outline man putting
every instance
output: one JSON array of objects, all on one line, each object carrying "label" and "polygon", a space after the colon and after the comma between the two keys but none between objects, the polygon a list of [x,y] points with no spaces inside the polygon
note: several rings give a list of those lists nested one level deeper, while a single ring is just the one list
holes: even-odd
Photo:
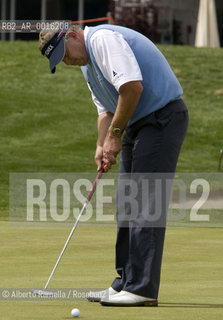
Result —
[{"label": "man putting", "polygon": [[[127,28],[111,25],[100,25],[96,27],[87,27],[83,30],[78,26],[71,25],[69,31],[59,30],[54,32],[42,31],[40,35],[40,49],[43,55],[49,59],[51,72],[55,72],[57,64],[62,61],[68,65],[79,65],[87,82],[89,88],[98,111],[98,134],[95,161],[99,171],[104,162],[104,172],[110,171],[111,166],[115,164],[117,155],[121,150],[120,163],[120,176],[118,188],[122,188],[122,176],[135,177],[137,185],[142,185],[142,178],[147,174],[161,175],[170,174],[173,178],[180,150],[186,133],[188,122],[187,109],[181,97],[183,92],[181,86],[163,55],[151,41],[140,33]],[[117,202],[117,218],[116,269],[119,276],[113,282],[109,288],[101,292],[90,292],[88,299],[92,301],[99,301],[103,305],[133,306],[137,305],[152,306],[158,306],[158,297],[165,230],[165,221],[168,204],[161,206],[162,223],[148,223],[148,216],[156,214],[156,196],[153,188],[148,188],[147,196],[150,206],[142,205],[142,197],[138,197],[138,212],[131,212],[131,205],[126,207],[126,217],[134,215],[131,219],[120,219],[124,212],[120,209],[120,198]]]}]

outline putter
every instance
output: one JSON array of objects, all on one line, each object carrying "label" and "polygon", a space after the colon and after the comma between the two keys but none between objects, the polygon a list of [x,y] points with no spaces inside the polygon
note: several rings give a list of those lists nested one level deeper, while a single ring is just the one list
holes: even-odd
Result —
[{"label": "putter", "polygon": [[63,255],[72,236],[84,211],[91,199],[101,178],[104,171],[104,166],[102,163],[102,166],[95,179],[92,185],[91,189],[88,194],[81,210],[71,231],[63,248],[55,265],[49,277],[43,290],[39,289],[34,289],[31,291],[35,294],[42,296],[52,296],[53,294],[53,292],[47,290],[48,286],[55,271]]}]

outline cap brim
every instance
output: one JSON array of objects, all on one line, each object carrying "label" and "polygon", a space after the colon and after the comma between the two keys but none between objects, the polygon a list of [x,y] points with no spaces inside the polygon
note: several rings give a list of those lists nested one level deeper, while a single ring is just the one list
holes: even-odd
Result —
[{"label": "cap brim", "polygon": [[50,65],[50,67],[51,73],[55,73],[56,69],[56,65],[60,63],[63,59],[65,55],[65,40],[63,37],[60,42],[53,51],[49,59]]}]

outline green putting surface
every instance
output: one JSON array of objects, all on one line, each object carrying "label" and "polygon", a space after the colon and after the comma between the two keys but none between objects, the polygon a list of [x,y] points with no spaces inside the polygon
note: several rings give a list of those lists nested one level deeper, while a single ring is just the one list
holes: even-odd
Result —
[{"label": "green putting surface", "polygon": [[[13,297],[6,299],[2,297],[0,302],[1,318],[5,320],[18,319],[71,319],[70,311],[74,308],[79,308],[81,313],[80,318],[87,319],[166,319],[173,320],[178,319],[193,320],[220,319],[223,315],[223,304],[222,300],[223,292],[222,281],[223,277],[222,228],[168,228],[166,237],[158,308],[140,307],[123,308],[119,307],[103,307],[99,304],[89,302],[84,299],[72,299],[63,301],[59,298],[53,301],[49,300],[42,301],[30,300],[25,298],[15,301]],[[71,228],[13,228],[6,222],[0,222],[0,241],[2,245],[0,249],[1,263],[0,281],[2,289],[19,290],[37,288],[43,289],[62,248]],[[76,231],[51,281],[49,288],[53,290],[61,290],[66,292],[66,287],[80,292],[109,287],[116,274],[114,267],[114,250],[116,230],[114,226],[87,226],[81,225]]]}]

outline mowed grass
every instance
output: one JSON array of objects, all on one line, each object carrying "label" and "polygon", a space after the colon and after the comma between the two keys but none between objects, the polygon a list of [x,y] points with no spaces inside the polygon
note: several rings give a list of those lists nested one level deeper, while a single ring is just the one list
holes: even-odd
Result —
[{"label": "mowed grass", "polygon": [[[1,116],[0,135],[0,207],[7,210],[2,212],[5,217],[8,207],[8,184],[10,172],[80,172],[95,171],[94,154],[97,135],[97,114],[96,109],[91,100],[90,94],[79,67],[68,67],[62,63],[58,66],[56,74],[50,74],[48,61],[39,52],[37,42],[1,42],[0,58],[1,76],[0,105]],[[223,49],[196,48],[183,46],[159,46],[178,77],[184,89],[184,99],[188,106],[190,117],[190,123],[188,133],[180,157],[177,170],[181,172],[213,172],[217,171],[219,152],[222,147],[223,89]],[[118,171],[117,165],[113,170]]]},{"label": "mowed grass", "polygon": [[218,49],[204,48],[199,48],[180,46],[175,47],[169,46],[161,46],[160,48],[166,57],[182,85],[184,90],[184,99],[188,107],[190,121],[187,136],[182,151],[178,166],[178,171],[189,172],[216,172],[220,149],[223,147],[221,126],[222,127],[223,110],[222,106],[223,102],[223,85],[222,81],[223,73],[223,52],[222,48]]},{"label": "mowed grass", "polygon": [[[1,74],[0,107],[1,114],[0,137],[0,258],[0,282],[2,288],[43,288],[71,229],[63,228],[13,228],[8,224],[9,200],[9,172],[95,172],[94,155],[97,132],[97,114],[79,67],[68,67],[63,64],[59,65],[55,75],[50,75],[48,61],[39,54],[37,42],[1,42],[0,58]],[[108,308],[83,301],[0,301],[0,319],[6,320],[17,319],[70,319],[71,308],[80,308],[82,319],[129,319],[210,320],[221,319],[223,315],[223,277],[222,228],[168,228],[166,238],[159,300],[160,308]],[[158,46],[172,66],[184,89],[184,98],[189,109],[190,121],[188,133],[179,159],[178,172],[216,172],[219,152],[222,147],[223,91],[223,49],[199,49],[187,47]],[[115,227],[83,227],[77,229],[51,283],[51,288],[101,288],[109,286],[115,276],[114,261]],[[118,171],[117,165],[113,170]]]},{"label": "mowed grass", "polygon": [[[223,294],[222,281],[223,274],[222,267],[223,262],[222,247],[222,230],[210,228],[168,228],[166,238],[163,262],[162,277],[158,308],[136,307],[132,308],[104,307],[97,303],[90,303],[86,301],[28,301],[24,299],[20,301],[9,300],[5,301],[0,301],[1,319],[5,320],[44,319],[71,319],[70,312],[73,308],[79,308],[81,313],[80,319],[98,320],[127,319],[131,320],[140,319],[144,320],[149,319],[162,320],[166,319],[175,320],[220,320],[223,315],[223,303],[222,298]],[[0,248],[1,264],[0,280],[2,288],[43,288],[55,263],[60,251],[69,232],[68,228],[53,228],[49,229],[39,228],[11,228],[7,222],[1,222],[0,229],[1,238],[4,242]],[[115,227],[83,227],[77,229],[65,254],[62,259],[50,285],[51,288],[70,288],[77,289],[82,288],[86,289],[103,288],[109,286],[115,276],[114,261]]]}]

